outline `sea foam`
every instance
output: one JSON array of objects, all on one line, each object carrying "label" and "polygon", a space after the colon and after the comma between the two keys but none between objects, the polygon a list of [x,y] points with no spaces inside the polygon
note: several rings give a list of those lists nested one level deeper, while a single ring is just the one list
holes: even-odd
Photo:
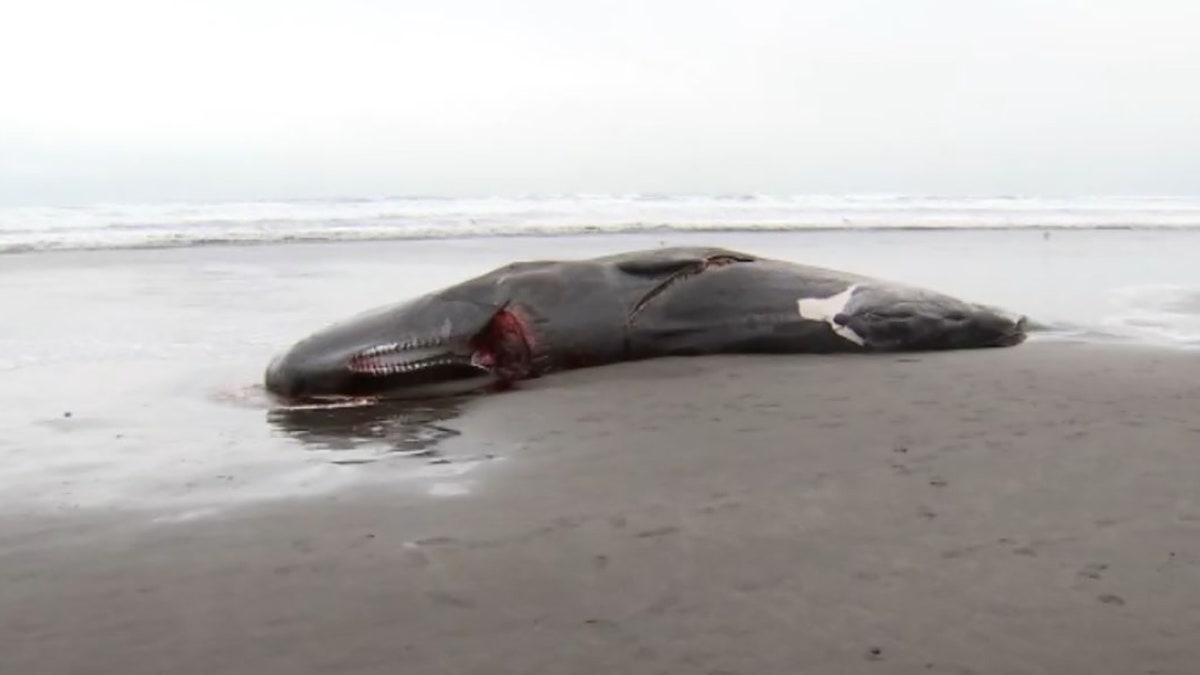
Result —
[{"label": "sea foam", "polygon": [[137,248],[268,242],[491,237],[498,236],[548,236],[607,232],[688,231],[775,231],[825,229],[1035,229],[1098,228],[1111,229],[1200,228],[1200,197],[1107,197],[1060,199],[1020,197],[971,198],[919,197],[898,195],[802,196],[736,195],[731,196],[569,195],[549,197],[397,198],[211,203],[107,204],[73,207],[0,207],[0,252],[75,249]]}]

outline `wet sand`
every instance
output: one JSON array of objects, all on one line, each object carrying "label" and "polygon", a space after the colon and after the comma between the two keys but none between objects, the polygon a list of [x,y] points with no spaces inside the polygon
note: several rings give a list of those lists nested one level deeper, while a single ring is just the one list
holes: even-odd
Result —
[{"label": "wet sand", "polygon": [[[448,457],[477,457],[470,472],[429,477],[421,491],[382,479],[317,495],[248,505],[191,519],[156,519],[154,512],[93,509],[58,515],[5,512],[0,527],[0,672],[28,674],[501,673],[998,673],[1192,673],[1200,659],[1200,425],[1200,361],[1195,354],[1101,345],[1032,343],[1008,350],[874,357],[729,357],[665,360],[581,371],[540,380],[511,393],[471,401],[439,441]],[[301,439],[304,420],[281,425]]]}]

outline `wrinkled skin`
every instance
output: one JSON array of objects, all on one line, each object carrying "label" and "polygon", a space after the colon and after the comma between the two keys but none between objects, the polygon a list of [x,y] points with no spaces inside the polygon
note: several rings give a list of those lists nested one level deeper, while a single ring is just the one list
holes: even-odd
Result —
[{"label": "wrinkled skin", "polygon": [[726,353],[816,353],[963,349],[1015,345],[1024,340],[1026,319],[936,293],[836,271],[771,260],[724,249],[667,248],[585,260],[515,263],[440,291],[352,318],[307,337],[270,363],[265,386],[276,395],[292,400],[334,400],[344,398],[420,398],[463,393],[567,369],[662,356]]}]

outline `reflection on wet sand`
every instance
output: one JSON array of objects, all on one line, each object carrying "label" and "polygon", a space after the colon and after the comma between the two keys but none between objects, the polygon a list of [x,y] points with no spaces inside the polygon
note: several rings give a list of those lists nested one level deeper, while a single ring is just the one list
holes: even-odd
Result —
[{"label": "reflection on wet sand", "polygon": [[439,446],[448,439],[459,436],[461,432],[442,424],[461,415],[466,398],[449,398],[435,401],[409,402],[377,402],[354,405],[277,407],[268,411],[267,420],[274,428],[299,441],[309,450],[329,452],[333,463],[342,464],[368,463],[389,457],[404,456],[448,461]]}]

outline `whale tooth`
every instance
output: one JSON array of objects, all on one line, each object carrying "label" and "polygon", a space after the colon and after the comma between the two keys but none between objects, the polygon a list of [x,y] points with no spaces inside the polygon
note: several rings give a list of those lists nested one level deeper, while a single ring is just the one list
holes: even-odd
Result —
[{"label": "whale tooth", "polygon": [[408,360],[396,356],[407,349],[417,349],[443,343],[438,339],[413,338],[403,343],[379,344],[364,350],[351,360],[349,367],[353,371],[374,376],[382,376],[413,373],[436,367],[449,366],[470,362],[469,357],[441,354],[422,359]]}]

